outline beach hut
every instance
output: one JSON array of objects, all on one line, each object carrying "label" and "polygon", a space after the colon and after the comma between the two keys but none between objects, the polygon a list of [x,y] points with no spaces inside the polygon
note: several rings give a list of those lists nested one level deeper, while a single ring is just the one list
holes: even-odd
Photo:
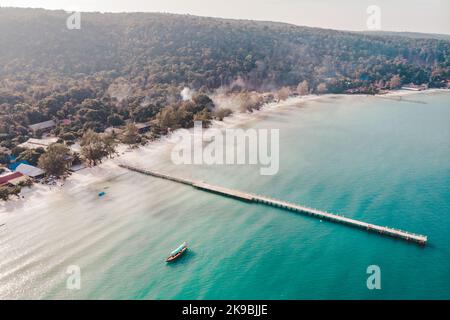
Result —
[{"label": "beach hut", "polygon": [[26,177],[22,174],[19,172],[14,172],[0,177],[0,187],[3,186],[10,184],[14,185],[23,180],[24,178],[26,181]]},{"label": "beach hut", "polygon": [[32,178],[37,179],[42,178],[45,174],[45,173],[42,169],[35,167],[31,165],[25,164],[20,164],[16,169],[15,171]]}]

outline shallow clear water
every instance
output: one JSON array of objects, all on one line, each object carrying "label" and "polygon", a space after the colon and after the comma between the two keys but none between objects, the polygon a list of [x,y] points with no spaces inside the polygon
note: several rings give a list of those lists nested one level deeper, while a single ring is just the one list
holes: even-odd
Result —
[{"label": "shallow clear water", "polygon": [[[421,93],[404,98],[425,103],[401,102],[375,97],[339,97],[288,107],[245,125],[249,127],[280,129],[280,172],[274,176],[260,176],[258,166],[209,167],[205,166],[176,166],[170,163],[167,151],[157,160],[147,161],[144,157],[137,163],[177,175],[250,192],[262,194],[341,214],[364,221],[428,235],[429,245],[424,247],[301,215],[260,205],[245,203],[196,190],[189,187],[117,169],[107,179],[85,185],[67,187],[41,199],[33,199],[11,212],[10,207],[0,207],[0,223],[8,223],[0,231],[0,298],[131,299],[450,299],[450,93],[425,94]],[[66,268],[71,265],[81,266],[82,281],[81,290],[66,290]],[[381,290],[368,290],[366,269],[370,264],[381,267]],[[168,266],[163,259],[184,240],[189,240],[190,249],[184,258]],[[107,190],[105,198],[98,198],[98,190]]]}]

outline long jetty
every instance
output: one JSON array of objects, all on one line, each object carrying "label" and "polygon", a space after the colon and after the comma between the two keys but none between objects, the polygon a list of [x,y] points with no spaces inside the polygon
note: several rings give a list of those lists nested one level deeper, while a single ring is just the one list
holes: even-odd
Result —
[{"label": "long jetty", "polygon": [[424,101],[404,98],[403,96],[377,96],[378,98],[402,102],[407,102],[421,104],[428,104]]},{"label": "long jetty", "polygon": [[119,166],[128,170],[155,177],[191,186],[198,189],[228,197],[244,201],[262,204],[308,215],[322,219],[344,224],[379,234],[401,239],[422,245],[426,245],[427,241],[427,236],[412,233],[388,227],[384,227],[349,218],[343,216],[312,208],[264,196],[247,193],[236,190],[208,184],[202,181],[197,181],[176,177],[169,175],[124,164],[120,164]]}]

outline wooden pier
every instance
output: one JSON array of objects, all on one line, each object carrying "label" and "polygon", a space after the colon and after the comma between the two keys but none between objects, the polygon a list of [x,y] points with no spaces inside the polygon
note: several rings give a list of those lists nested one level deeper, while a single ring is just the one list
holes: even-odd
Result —
[{"label": "wooden pier", "polygon": [[291,211],[310,215],[322,219],[348,225],[368,231],[401,239],[408,241],[417,243],[421,245],[426,245],[427,241],[427,236],[415,234],[400,230],[376,225],[320,210],[303,206],[296,204],[264,196],[252,194],[222,187],[208,184],[204,182],[185,179],[171,176],[154,171],[139,168],[123,164],[118,165],[126,169],[143,174],[160,178],[188,185],[198,189],[244,201],[262,204]]}]

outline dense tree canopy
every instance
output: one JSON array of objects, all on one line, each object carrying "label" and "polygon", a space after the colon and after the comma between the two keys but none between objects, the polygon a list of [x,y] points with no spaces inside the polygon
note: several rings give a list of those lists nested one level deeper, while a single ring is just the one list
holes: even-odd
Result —
[{"label": "dense tree canopy", "polygon": [[[394,74],[399,74],[405,82],[429,82],[433,70],[446,69],[449,65],[449,42],[439,40],[362,34],[302,27],[279,23],[228,20],[166,14],[142,13],[115,14],[81,13],[81,30],[68,30],[65,26],[69,12],[28,9],[0,9],[1,46],[0,51],[0,75],[26,75],[20,83],[16,83],[19,92],[12,92],[2,97],[3,101],[15,104],[24,101],[19,90],[31,91],[35,98],[44,98],[56,88],[39,87],[47,82],[64,76],[74,80],[91,82],[117,96],[144,94],[157,105],[172,85],[181,85],[196,89],[204,87],[211,89],[226,85],[243,85],[256,89],[276,86],[295,85],[306,79],[315,87],[326,78],[334,77],[365,81],[381,80],[388,81]],[[96,94],[85,88],[67,88],[79,101]],[[53,114],[58,112],[66,92],[58,98],[49,99],[44,102]],[[27,79],[34,81],[34,88],[26,88]],[[59,89],[64,89],[67,83],[58,83]]]},{"label": "dense tree canopy", "polygon": [[50,145],[48,149],[39,159],[39,163],[38,163],[41,168],[45,170],[48,175],[52,175],[58,177],[64,175],[69,165],[72,161],[70,150],[65,146],[61,144],[55,143]]}]

